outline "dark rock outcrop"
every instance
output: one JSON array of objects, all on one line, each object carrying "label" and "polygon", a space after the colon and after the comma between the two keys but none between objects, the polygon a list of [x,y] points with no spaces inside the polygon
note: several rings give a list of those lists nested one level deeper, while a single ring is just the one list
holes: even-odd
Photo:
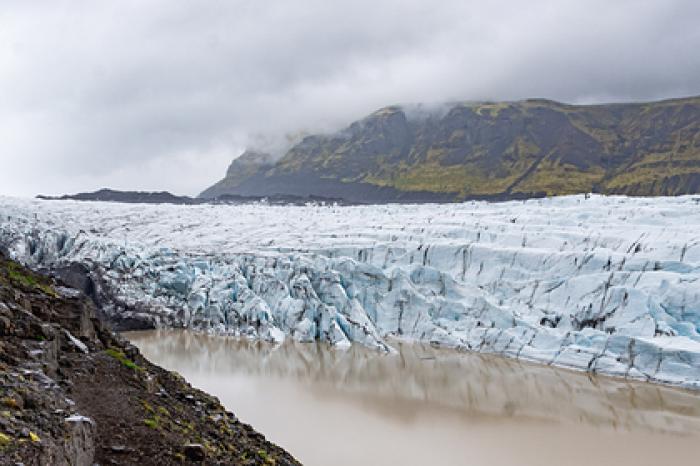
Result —
[{"label": "dark rock outcrop", "polygon": [[102,189],[94,192],[82,193],[71,195],[54,196],[38,195],[37,198],[47,200],[68,200],[91,201],[97,201],[127,203],[171,204],[186,205],[202,203],[196,199],[185,196],[177,196],[165,191],[157,192],[123,191],[108,189]]},{"label": "dark rock outcrop", "polygon": [[241,195],[222,193],[210,198],[192,198],[185,196],[176,196],[166,192],[143,192],[117,191],[109,189],[104,189],[95,192],[70,195],[54,196],[37,195],[38,199],[50,201],[57,200],[71,200],[101,202],[156,204],[196,205],[201,204],[244,204],[262,202],[278,205],[302,205],[310,202],[343,203],[344,199],[337,197],[308,194],[291,194]]}]

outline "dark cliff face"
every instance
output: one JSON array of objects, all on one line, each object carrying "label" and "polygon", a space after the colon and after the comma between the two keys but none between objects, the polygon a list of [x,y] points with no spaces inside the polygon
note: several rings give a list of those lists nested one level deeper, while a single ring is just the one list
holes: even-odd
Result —
[{"label": "dark cliff face", "polygon": [[649,103],[573,106],[545,100],[532,100],[508,103],[460,103],[451,105],[447,111],[414,118],[400,107],[387,107],[335,134],[309,136],[295,146],[274,166],[236,171],[232,166],[226,179],[217,185],[229,193],[243,195],[268,195],[277,193],[339,197],[352,201],[433,201],[475,199],[500,199],[593,192],[639,195],[673,195],[695,193],[700,190],[700,97]]}]

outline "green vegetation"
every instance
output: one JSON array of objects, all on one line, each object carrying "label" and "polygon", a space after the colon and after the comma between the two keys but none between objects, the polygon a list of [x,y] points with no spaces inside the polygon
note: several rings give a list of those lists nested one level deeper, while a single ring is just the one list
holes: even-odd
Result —
[{"label": "green vegetation", "polygon": [[267,452],[265,450],[259,449],[257,452],[257,454],[265,463],[273,465],[275,464],[275,460],[269,456]]},{"label": "green vegetation", "polygon": [[23,269],[20,265],[14,262],[7,261],[2,263],[2,270],[0,270],[14,286],[38,290],[50,296],[54,297],[58,296],[56,292],[51,285],[47,283],[47,280]]},{"label": "green vegetation", "polygon": [[523,180],[515,187],[514,192],[528,193],[539,192],[549,195],[562,195],[586,192],[590,192],[592,187],[601,181],[605,175],[605,171],[599,167],[593,167],[588,170],[582,170],[571,164],[563,164],[556,161],[544,161],[534,170],[530,176]]},{"label": "green vegetation", "polygon": [[1,451],[7,447],[12,443],[12,438],[6,434],[0,432],[0,451]]},{"label": "green vegetation", "polygon": [[152,406],[147,401],[143,400],[142,403],[142,405],[147,412],[151,413],[155,413],[155,412]]},{"label": "green vegetation", "polygon": [[497,118],[503,109],[509,108],[510,104],[506,102],[499,102],[497,103],[485,103],[474,107],[474,111],[483,116],[487,116],[491,118]]},{"label": "green vegetation", "polygon": [[118,361],[124,366],[130,369],[138,371],[142,371],[143,369],[135,363],[128,358],[126,356],[123,352],[115,348],[109,348],[105,350],[106,354],[114,358]]},{"label": "green vegetation", "polygon": [[290,149],[284,157],[272,167],[267,163],[263,168],[241,163],[238,170],[233,164],[224,183],[226,192],[236,193],[238,189],[261,192],[268,185],[277,193],[286,185],[291,192],[303,180],[303,191],[323,182],[323,196],[333,196],[328,180],[346,184],[359,182],[381,188],[393,188],[397,193],[426,192],[453,195],[455,200],[477,197],[503,197],[529,195],[557,195],[587,192],[616,193],[635,195],[674,195],[700,192],[700,97],[648,103],[579,106],[538,99],[516,102],[455,104],[446,114],[411,121],[398,106],[381,109],[337,134],[311,136]]},{"label": "green vegetation", "polygon": [[152,417],[154,418],[150,418],[144,419],[144,424],[148,427],[152,429],[158,429],[159,427],[159,421],[158,417]]}]

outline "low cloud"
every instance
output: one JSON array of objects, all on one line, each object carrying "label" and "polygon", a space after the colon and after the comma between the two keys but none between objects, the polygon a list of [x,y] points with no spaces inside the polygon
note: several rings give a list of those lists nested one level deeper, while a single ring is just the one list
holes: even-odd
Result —
[{"label": "low cloud", "polygon": [[633,1],[439,1],[220,1],[197,2],[170,0],[104,2],[51,0],[44,2],[4,1],[0,15],[0,194],[22,195],[83,191],[107,186],[122,189],[168,190],[193,195],[222,176],[229,161],[249,145],[279,152],[303,133],[334,130],[380,107],[390,104],[463,100],[510,100],[541,96],[574,103],[641,100],[700,94],[700,2],[679,0]]}]

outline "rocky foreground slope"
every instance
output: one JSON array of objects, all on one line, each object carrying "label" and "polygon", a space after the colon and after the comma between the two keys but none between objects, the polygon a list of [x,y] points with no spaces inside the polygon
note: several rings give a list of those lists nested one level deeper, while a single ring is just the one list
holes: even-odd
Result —
[{"label": "rocky foreground slope", "polygon": [[297,463],[291,456],[225,410],[215,398],[193,388],[177,374],[168,372],[148,362],[132,347],[101,324],[93,304],[75,290],[33,273],[0,255],[0,464],[91,466],[95,464],[144,465],[183,464],[267,464],[288,465]]},{"label": "rocky foreground slope", "polygon": [[700,203],[695,197],[645,198],[571,196],[522,202],[363,206],[290,206],[248,205],[156,206],[0,199],[0,242],[14,257],[34,267],[50,268],[72,280],[96,300],[109,318],[134,328],[185,327],[268,340],[325,341],[340,347],[356,343],[390,352],[393,338],[416,341],[626,377],[700,388]]},{"label": "rocky foreground slope", "polygon": [[700,192],[700,96],[659,102],[579,106],[538,99],[515,102],[481,103],[467,102],[448,104],[439,107],[403,106],[386,107],[334,134],[308,136],[288,151],[281,160],[273,164],[269,156],[251,150],[233,161],[224,179],[202,193],[201,197],[215,197],[223,194],[256,195],[284,194],[326,196],[353,202],[420,201],[457,201],[467,199],[507,199],[592,192],[641,196],[690,194]]}]

